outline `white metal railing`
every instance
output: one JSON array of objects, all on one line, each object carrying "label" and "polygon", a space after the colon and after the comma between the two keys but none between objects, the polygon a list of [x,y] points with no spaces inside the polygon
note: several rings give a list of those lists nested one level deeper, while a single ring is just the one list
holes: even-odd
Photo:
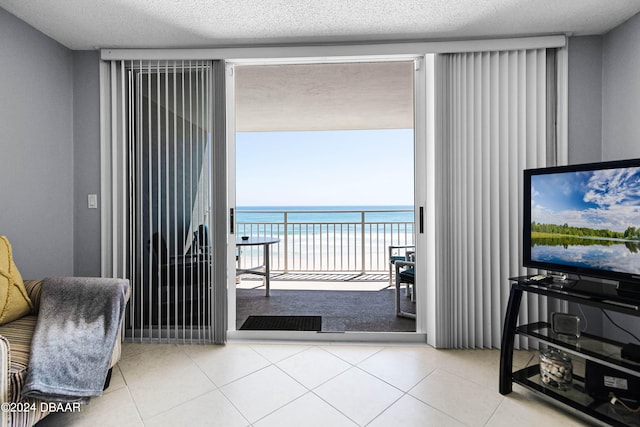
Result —
[{"label": "white metal railing", "polygon": [[[288,272],[377,272],[388,271],[389,245],[414,245],[414,232],[413,209],[370,210],[237,210],[236,235],[278,237],[281,241],[271,247],[271,271]],[[262,247],[243,247],[240,253],[240,264],[246,266],[262,264]],[[396,220],[385,218],[394,215],[407,217],[407,220]],[[242,220],[250,215],[254,216],[253,220]]]}]

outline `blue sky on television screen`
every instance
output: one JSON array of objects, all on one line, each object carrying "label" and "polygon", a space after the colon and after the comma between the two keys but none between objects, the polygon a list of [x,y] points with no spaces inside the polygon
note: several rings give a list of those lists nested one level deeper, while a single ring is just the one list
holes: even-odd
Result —
[{"label": "blue sky on television screen", "polygon": [[567,224],[572,227],[585,227],[595,229],[606,229],[623,233],[629,226],[640,227],[640,168],[618,168],[593,171],[531,175],[531,220],[539,223],[560,225]]}]

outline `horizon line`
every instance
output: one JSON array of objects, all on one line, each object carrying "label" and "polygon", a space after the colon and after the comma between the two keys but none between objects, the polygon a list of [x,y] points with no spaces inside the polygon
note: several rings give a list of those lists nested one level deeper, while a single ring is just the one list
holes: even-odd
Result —
[{"label": "horizon line", "polygon": [[258,207],[262,208],[267,207],[275,208],[284,207],[414,207],[414,204],[289,204],[275,205],[267,204],[263,205],[255,204],[250,204],[244,205],[236,204],[236,208],[249,208]]}]

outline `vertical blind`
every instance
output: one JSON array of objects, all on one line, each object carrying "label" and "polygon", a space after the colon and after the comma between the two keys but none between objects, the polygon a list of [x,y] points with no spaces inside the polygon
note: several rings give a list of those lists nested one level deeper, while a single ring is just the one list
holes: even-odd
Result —
[{"label": "vertical blind", "polygon": [[[448,54],[438,56],[436,67],[441,82],[439,104],[442,128],[436,154],[439,159],[436,175],[441,182],[436,193],[439,249],[436,261],[444,302],[453,309],[438,317],[444,338],[440,346],[456,348],[500,347],[503,320],[510,287],[508,278],[527,273],[522,267],[522,172],[524,168],[542,167],[553,161],[555,146],[554,133],[548,132],[550,105],[554,103],[553,90],[546,89],[555,82],[548,77],[547,49]],[[530,295],[522,302],[521,322],[530,322],[545,318],[549,309],[545,298]]]},{"label": "vertical blind", "polygon": [[109,76],[110,97],[109,164],[111,168],[111,197],[108,208],[111,221],[106,233],[111,236],[109,264],[103,273],[129,278],[133,286],[125,328],[125,336],[131,340],[159,340],[177,342],[212,342],[217,340],[213,328],[213,254],[211,230],[212,190],[211,186],[213,99],[213,65],[211,61],[111,61],[103,72]]}]

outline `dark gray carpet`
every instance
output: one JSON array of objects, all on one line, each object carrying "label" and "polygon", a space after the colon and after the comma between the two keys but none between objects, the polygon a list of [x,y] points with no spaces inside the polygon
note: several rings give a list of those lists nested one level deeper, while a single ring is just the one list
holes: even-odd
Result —
[{"label": "dark gray carpet", "polygon": [[[379,291],[336,291],[314,290],[271,290],[271,297],[265,297],[263,288],[256,289],[236,289],[237,318],[236,329],[240,327],[250,315],[309,315],[322,316],[322,332],[342,332],[347,331],[370,332],[415,332],[415,320],[397,317],[394,304],[395,292],[391,289],[386,289]],[[415,304],[402,295],[401,302],[404,311],[415,312]]]}]

